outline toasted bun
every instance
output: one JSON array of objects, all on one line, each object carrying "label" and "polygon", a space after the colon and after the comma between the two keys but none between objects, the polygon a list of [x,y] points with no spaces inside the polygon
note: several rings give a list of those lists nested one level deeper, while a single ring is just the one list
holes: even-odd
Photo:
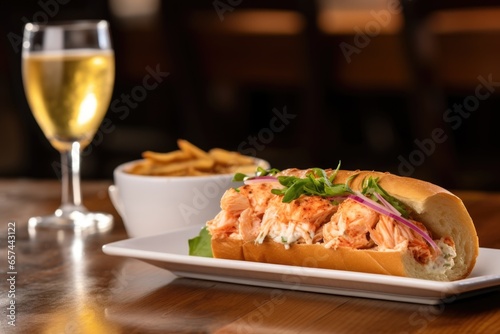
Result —
[{"label": "toasted bun", "polygon": [[[406,177],[402,177],[387,173],[367,171],[339,171],[334,183],[345,183],[350,176],[357,174],[350,184],[352,190],[361,190],[361,185],[364,178],[370,176],[379,178],[379,185],[385,189],[388,193],[404,203],[413,210],[415,219],[423,223],[432,234],[435,239],[449,235],[454,241],[457,254],[454,267],[445,274],[434,272],[416,261],[409,251],[382,251],[346,248],[328,249],[319,244],[292,244],[288,250],[281,244],[266,239],[262,244],[234,239],[221,237],[212,239],[212,248],[214,257],[231,259],[311,267],[344,270],[419,278],[443,281],[455,280],[467,277],[474,267],[478,253],[479,247],[477,235],[473,222],[462,201],[452,193],[436,185],[424,181]],[[299,175],[302,171],[291,169],[282,172],[289,175]]]}]

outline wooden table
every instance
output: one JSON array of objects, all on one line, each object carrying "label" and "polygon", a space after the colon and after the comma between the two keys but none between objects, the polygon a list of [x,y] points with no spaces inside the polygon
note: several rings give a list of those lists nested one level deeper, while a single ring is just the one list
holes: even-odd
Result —
[{"label": "wooden table", "polygon": [[[20,180],[0,180],[0,240],[2,260],[0,302],[1,310],[0,333],[253,333],[495,333],[500,333],[500,291],[436,306],[432,306],[256,287],[173,277],[171,273],[138,260],[105,255],[101,249],[102,245],[127,238],[122,222],[110,202],[106,191],[110,182],[84,182],[84,202],[89,209],[114,213],[116,220],[113,231],[102,234],[77,236],[66,231],[41,231],[29,234],[27,227],[28,216],[53,212],[59,202],[59,183],[55,181]],[[457,192],[463,199],[475,221],[482,247],[500,248],[500,193]],[[8,254],[8,227],[15,225],[15,275],[7,275],[6,261]],[[15,310],[10,306],[15,300]],[[15,323],[15,328],[7,322]]]}]

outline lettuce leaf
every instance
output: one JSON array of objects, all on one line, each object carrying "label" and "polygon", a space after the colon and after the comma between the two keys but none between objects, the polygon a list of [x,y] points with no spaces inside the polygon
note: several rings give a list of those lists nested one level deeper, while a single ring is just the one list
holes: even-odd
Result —
[{"label": "lettuce leaf", "polygon": [[203,227],[200,231],[199,235],[193,238],[188,240],[189,246],[189,255],[196,256],[208,257],[212,258],[213,256],[211,246],[211,236],[208,231],[207,227]]}]

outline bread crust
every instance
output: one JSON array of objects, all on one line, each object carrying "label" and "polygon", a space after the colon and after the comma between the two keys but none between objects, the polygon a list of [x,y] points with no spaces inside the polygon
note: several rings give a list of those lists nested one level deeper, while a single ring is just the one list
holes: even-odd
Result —
[{"label": "bread crust", "polygon": [[[445,274],[430,273],[424,266],[415,260],[408,250],[402,251],[379,251],[371,249],[355,249],[344,247],[340,247],[336,249],[328,249],[319,244],[292,244],[288,250],[281,244],[266,239],[262,244],[247,242],[233,238],[212,238],[212,248],[214,257],[250,261],[330,269],[344,270],[446,281],[462,279],[468,276],[474,267],[479,249],[477,234],[472,220],[462,201],[454,194],[443,188],[428,182],[407,177],[403,177],[388,173],[369,171],[351,171],[339,170],[334,183],[344,183],[354,175],[349,184],[353,190],[361,190],[363,179],[370,176],[379,178],[379,185],[391,195],[405,204],[413,210],[415,219],[423,223],[432,234],[435,240],[449,235],[454,241],[457,254],[454,267]],[[282,174],[299,176],[307,170],[290,169],[282,171]],[[329,169],[327,173],[333,172]]]},{"label": "bread crust", "polygon": [[212,250],[215,258],[221,258],[266,263],[280,264],[314,268],[341,270],[401,276],[408,276],[404,268],[401,258],[404,255],[398,251],[381,252],[372,250],[359,250],[350,248],[342,247],[335,249],[328,249],[318,244],[307,245],[305,244],[292,244],[289,249],[284,249],[283,245],[272,241],[267,240],[262,244],[257,244],[240,240],[225,238],[212,239]]}]

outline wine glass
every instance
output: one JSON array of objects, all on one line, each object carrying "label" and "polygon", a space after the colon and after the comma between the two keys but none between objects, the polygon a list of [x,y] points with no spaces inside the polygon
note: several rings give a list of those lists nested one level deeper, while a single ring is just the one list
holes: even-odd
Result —
[{"label": "wine glass", "polygon": [[75,230],[92,229],[100,231],[109,230],[113,224],[113,216],[107,213],[89,212],[82,203],[80,183],[80,162],[81,150],[91,142],[109,106],[113,88],[115,71],[114,56],[107,22],[103,20],[97,21],[75,21],[47,24],[27,23],[24,29],[22,53],[22,71],[24,88],[30,108],[38,124],[53,147],[61,153],[61,167],[62,197],[60,206],[52,215],[29,218],[29,227],[67,227]]}]

